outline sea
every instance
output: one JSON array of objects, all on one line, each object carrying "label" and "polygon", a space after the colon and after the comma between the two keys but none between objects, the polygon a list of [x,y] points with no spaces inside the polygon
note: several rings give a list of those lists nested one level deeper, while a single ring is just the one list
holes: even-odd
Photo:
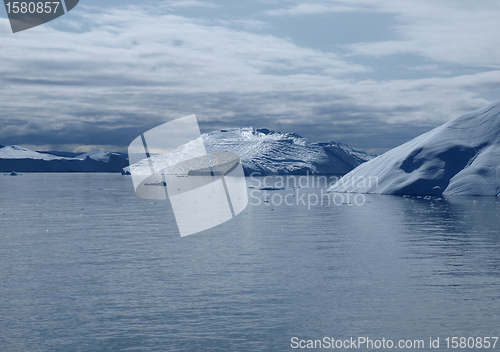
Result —
[{"label": "sea", "polygon": [[169,200],[145,200],[136,196],[130,176],[114,174],[39,174],[0,177],[0,351],[245,351],[356,350],[360,351],[443,350],[471,351],[500,350],[500,283],[500,199],[496,197],[439,197],[367,195],[356,197],[325,195],[322,183],[263,190],[255,179],[247,179],[249,204],[242,213],[219,226],[181,238]]}]

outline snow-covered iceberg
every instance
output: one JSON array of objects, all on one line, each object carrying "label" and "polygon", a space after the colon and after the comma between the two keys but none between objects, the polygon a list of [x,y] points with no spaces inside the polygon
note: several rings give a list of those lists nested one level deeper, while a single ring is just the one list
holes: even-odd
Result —
[{"label": "snow-covered iceberg", "polygon": [[[349,146],[333,142],[321,143],[309,143],[307,139],[293,133],[286,133],[265,129],[255,129],[251,127],[224,129],[203,134],[197,139],[175,149],[166,154],[151,156],[150,160],[155,170],[167,169],[178,163],[191,158],[190,153],[202,140],[206,150],[209,154],[215,156],[222,152],[232,153],[238,155],[246,175],[257,175],[314,174],[344,174],[375,156]],[[136,174],[141,174],[142,168],[146,174],[151,167],[148,160],[143,160],[131,166]],[[130,172],[129,168],[125,168],[125,172]]]},{"label": "snow-covered iceberg", "polygon": [[341,192],[412,195],[491,195],[498,196],[500,191],[500,101],[470,113],[457,117],[441,126],[434,129],[359,166],[330,187],[328,191]]},{"label": "snow-covered iceberg", "polygon": [[75,156],[76,159],[84,160],[88,157],[91,159],[104,162],[109,163],[112,157],[115,156],[121,156],[120,154],[116,153],[105,152],[97,150],[85,153]]},{"label": "snow-covered iceberg", "polygon": [[94,152],[82,154],[76,157],[64,157],[51,154],[38,152],[18,146],[13,145],[0,148],[0,172],[7,172],[15,171],[22,172],[121,172],[123,168],[128,165],[128,158],[116,153]]}]

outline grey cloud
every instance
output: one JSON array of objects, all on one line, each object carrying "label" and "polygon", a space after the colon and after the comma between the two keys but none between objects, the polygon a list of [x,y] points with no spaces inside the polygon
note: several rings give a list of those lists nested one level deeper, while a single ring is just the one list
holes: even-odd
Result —
[{"label": "grey cloud", "polygon": [[366,71],[371,68],[345,61],[338,55],[298,46],[289,41],[266,34],[247,33],[222,26],[207,25],[185,17],[154,14],[134,8],[114,10],[101,13],[80,11],[86,30],[76,33],[63,32],[53,29],[19,37],[1,36],[0,70],[0,144],[76,145],[111,145],[122,151],[139,134],[171,119],[196,113],[203,132],[224,127],[266,127],[300,134],[314,141],[333,140],[372,150],[391,148],[463,112],[483,105],[487,102],[479,97],[481,91],[495,87],[500,77],[500,72],[496,71],[465,76],[415,80],[378,81],[354,79],[349,75]]}]

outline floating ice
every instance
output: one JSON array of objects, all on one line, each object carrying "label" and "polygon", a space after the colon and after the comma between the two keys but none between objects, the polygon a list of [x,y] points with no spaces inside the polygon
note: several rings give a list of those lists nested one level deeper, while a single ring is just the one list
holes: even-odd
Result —
[{"label": "floating ice", "polygon": [[[155,169],[167,169],[173,165],[177,165],[184,160],[190,159],[195,155],[191,152],[202,139],[207,152],[211,155],[222,152],[233,153],[240,157],[246,176],[254,173],[259,175],[314,174],[345,174],[374,156],[346,145],[333,142],[321,143],[310,143],[305,139],[293,133],[285,133],[264,129],[240,128],[225,129],[204,134],[196,140],[182,145],[166,154],[150,156]],[[148,160],[143,160],[131,166],[135,173],[148,173],[150,166]],[[127,173],[130,169],[126,168],[123,172]]]},{"label": "floating ice", "polygon": [[500,189],[500,101],[458,117],[434,129],[359,166],[330,187],[328,191],[343,192],[390,194],[463,195],[499,195]]}]

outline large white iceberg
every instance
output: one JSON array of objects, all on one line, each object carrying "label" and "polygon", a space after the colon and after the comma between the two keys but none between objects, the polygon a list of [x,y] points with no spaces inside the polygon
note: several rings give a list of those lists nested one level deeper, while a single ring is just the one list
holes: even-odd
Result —
[{"label": "large white iceberg", "polygon": [[[259,175],[312,174],[344,174],[375,156],[349,146],[333,142],[321,143],[309,143],[308,140],[293,133],[284,133],[267,129],[255,129],[251,127],[219,130],[203,134],[196,140],[180,146],[166,154],[151,156],[150,160],[143,160],[131,166],[135,174],[148,173],[150,168],[149,161],[153,164],[154,170],[166,169],[183,161],[188,160],[194,156],[191,152],[198,143],[202,140],[207,152],[211,155],[216,155],[221,152],[233,153],[239,156],[246,175],[254,174]],[[125,172],[130,172],[129,168],[125,168]]]},{"label": "large white iceberg", "polygon": [[491,195],[498,196],[500,191],[500,101],[470,113],[455,118],[441,126],[436,128],[357,167],[328,189],[333,192],[341,192],[412,195]]}]

